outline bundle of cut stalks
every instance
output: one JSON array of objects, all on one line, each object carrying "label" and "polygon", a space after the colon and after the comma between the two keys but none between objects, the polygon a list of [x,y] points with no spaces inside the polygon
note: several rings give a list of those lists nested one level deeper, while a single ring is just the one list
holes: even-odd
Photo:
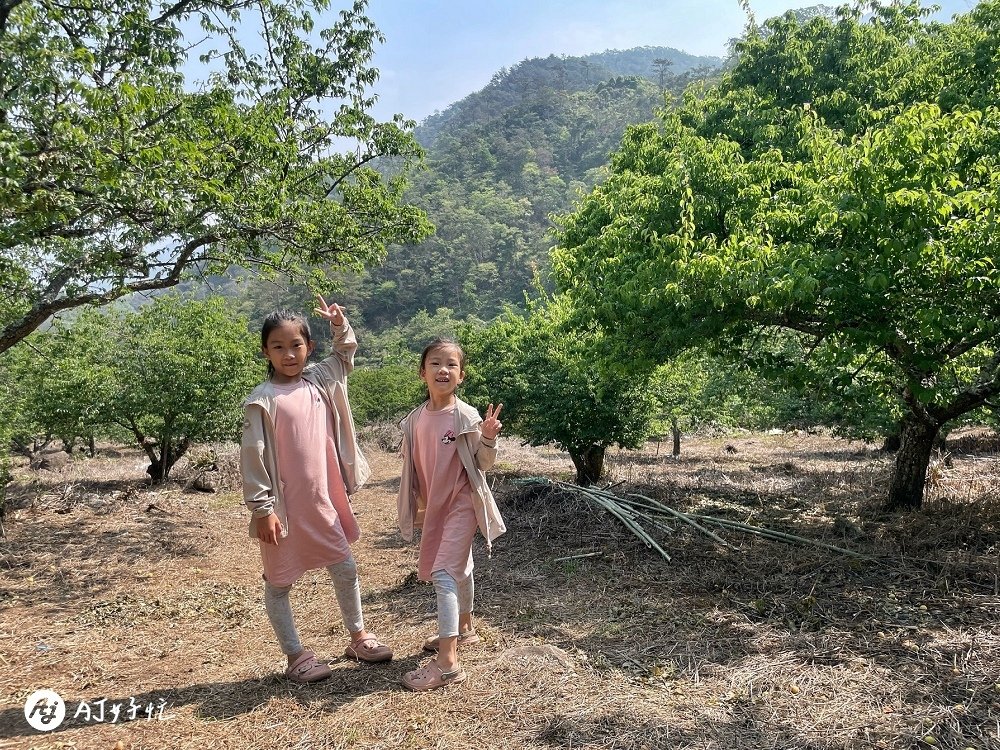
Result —
[{"label": "bundle of cut stalks", "polygon": [[669,562],[672,558],[653,537],[649,528],[669,534],[675,530],[671,524],[678,522],[685,523],[724,547],[733,548],[727,541],[705,526],[713,525],[730,530],[753,534],[770,540],[816,547],[867,560],[871,558],[848,549],[798,536],[736,521],[702,514],[681,512],[647,496],[635,493],[616,494],[607,489],[574,485],[543,477],[530,477],[513,481],[518,484],[531,485],[548,485],[579,496],[592,505],[616,518],[649,548],[654,550]]}]

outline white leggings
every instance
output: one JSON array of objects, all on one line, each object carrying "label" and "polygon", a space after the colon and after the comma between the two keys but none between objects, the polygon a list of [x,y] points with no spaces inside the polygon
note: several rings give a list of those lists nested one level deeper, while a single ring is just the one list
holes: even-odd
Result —
[{"label": "white leggings", "polygon": [[[325,568],[333,582],[344,624],[352,634],[364,630],[359,583],[356,564],[352,555],[345,560]],[[264,602],[268,618],[275,632],[282,652],[287,655],[300,654],[303,650],[294,622],[289,597],[292,586],[276,586],[265,580]]]},{"label": "white leggings", "polygon": [[444,569],[432,572],[432,581],[435,589],[437,601],[438,634],[440,638],[453,637],[459,635],[459,619],[460,613],[472,613],[473,609],[474,589],[474,581],[472,573],[462,581],[457,581]]}]

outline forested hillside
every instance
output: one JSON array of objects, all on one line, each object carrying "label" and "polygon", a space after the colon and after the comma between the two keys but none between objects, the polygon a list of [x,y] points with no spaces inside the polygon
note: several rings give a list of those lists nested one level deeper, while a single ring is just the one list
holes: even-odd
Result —
[{"label": "forested hillside", "polygon": [[[545,284],[552,242],[550,214],[570,211],[574,201],[590,190],[599,179],[629,125],[651,121],[669,98],[677,98],[691,82],[713,79],[722,68],[722,58],[695,56],[662,46],[612,50],[583,57],[552,56],[526,60],[509,69],[499,70],[487,86],[426,119],[413,133],[425,150],[424,168],[412,172],[404,200],[426,212],[436,232],[416,243],[389,245],[384,263],[330,272],[341,280],[337,298],[349,308],[352,320],[365,343],[358,357],[363,364],[383,364],[408,358],[421,341],[468,318],[490,321],[508,304],[520,305],[539,279]],[[210,279],[207,288],[194,280],[181,286],[187,294],[223,294],[254,322],[279,306],[298,310],[310,293],[301,285],[288,286],[282,279],[239,282],[233,273]]]},{"label": "forested hillside", "polygon": [[426,169],[415,174],[407,199],[427,211],[437,234],[417,244],[390,247],[385,263],[348,280],[344,299],[354,310],[354,319],[371,335],[404,324],[418,314],[447,308],[455,318],[493,318],[506,303],[519,303],[537,271],[545,272],[551,239],[549,213],[568,211],[574,199],[594,185],[629,124],[649,121],[664,102],[664,93],[679,94],[692,80],[710,76],[721,64],[721,59],[695,57],[668,48],[646,48],[624,51],[611,51],[586,57],[555,57],[527,60],[508,70],[498,71],[489,85],[427,120],[415,132],[427,151]]},{"label": "forested hillside", "polygon": [[507,109],[517,107],[527,98],[541,94],[568,93],[590,90],[611,79],[622,76],[636,76],[659,82],[659,70],[662,65],[668,72],[664,82],[676,90],[679,78],[686,80],[695,75],[701,75],[722,65],[722,58],[694,56],[671,48],[657,47],[643,47],[626,50],[612,50],[580,57],[555,56],[526,60],[511,68],[497,71],[487,86],[426,119],[417,129],[416,134],[422,145],[430,148],[442,132],[495,119]]}]

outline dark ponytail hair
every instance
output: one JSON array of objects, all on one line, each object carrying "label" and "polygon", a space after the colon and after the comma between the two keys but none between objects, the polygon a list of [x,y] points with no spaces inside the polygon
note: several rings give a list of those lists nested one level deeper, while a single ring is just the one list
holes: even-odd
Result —
[{"label": "dark ponytail hair", "polygon": [[[268,338],[272,331],[284,324],[289,323],[297,324],[308,345],[312,341],[311,333],[308,321],[303,315],[283,310],[271,312],[264,320],[261,330],[261,349],[266,351]],[[271,378],[275,371],[272,364],[268,358],[267,363],[267,379]]]}]

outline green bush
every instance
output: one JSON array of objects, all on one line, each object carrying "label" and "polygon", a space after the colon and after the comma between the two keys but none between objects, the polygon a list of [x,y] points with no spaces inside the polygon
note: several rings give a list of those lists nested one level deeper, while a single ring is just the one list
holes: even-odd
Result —
[{"label": "green bush", "polygon": [[354,370],[349,377],[350,398],[355,422],[360,426],[389,421],[397,421],[425,398],[424,386],[418,375],[416,362],[411,366],[397,364],[380,367],[360,367]]}]

